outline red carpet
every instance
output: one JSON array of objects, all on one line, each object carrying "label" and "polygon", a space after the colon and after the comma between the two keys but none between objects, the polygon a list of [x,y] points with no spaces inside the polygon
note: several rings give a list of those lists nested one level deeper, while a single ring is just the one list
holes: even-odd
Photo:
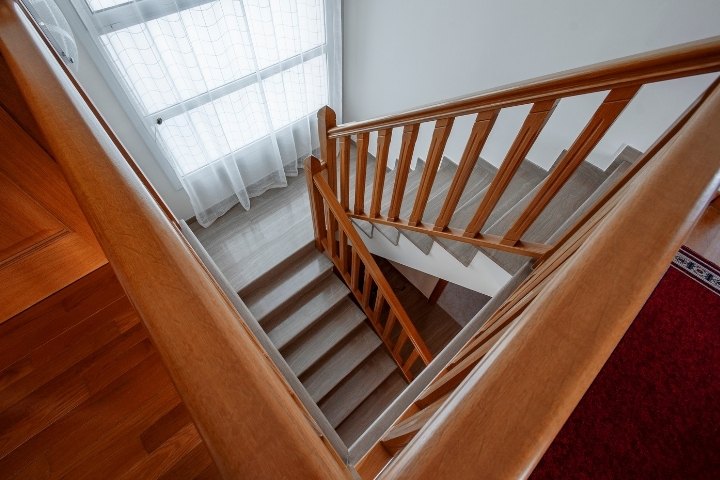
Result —
[{"label": "red carpet", "polygon": [[643,308],[532,474],[532,480],[557,479],[720,479],[720,269],[684,246]]}]

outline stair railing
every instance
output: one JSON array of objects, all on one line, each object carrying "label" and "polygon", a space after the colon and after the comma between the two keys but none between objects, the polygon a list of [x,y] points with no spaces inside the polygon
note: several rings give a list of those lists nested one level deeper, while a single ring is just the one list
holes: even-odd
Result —
[{"label": "stair railing", "polygon": [[428,348],[383,274],[338,201],[326,179],[327,169],[316,157],[312,156],[305,160],[305,169],[311,205],[316,247],[330,258],[369,320],[378,335],[408,381],[412,380],[417,370],[413,368],[419,359],[426,366],[432,361],[432,355]]},{"label": "stair railing", "polygon": [[[321,158],[328,168],[328,183],[350,217],[403,229],[536,258],[546,257],[554,245],[523,241],[522,238],[644,85],[655,82],[720,71],[720,36],[637,55],[495,89],[457,100],[366,121],[336,125],[335,113],[327,106],[318,112]],[[481,233],[493,211],[561,99],[603,91],[610,91],[569,149],[543,181],[533,198],[506,232],[500,235]],[[527,104],[532,105],[521,128],[470,221],[462,228],[451,227],[450,223],[472,172],[501,109]],[[425,218],[424,214],[441,160],[456,117],[475,114],[473,127],[437,218]],[[434,121],[434,129],[412,210],[407,218],[399,217],[420,124]],[[392,194],[387,212],[381,212],[386,169],[393,129],[402,127],[402,137]],[[377,134],[376,165],[369,206],[366,211],[365,186],[370,133]],[[357,143],[356,182],[352,210],[350,200],[350,147],[353,142]]]},{"label": "stair railing", "polygon": [[[396,478],[401,474],[410,478],[476,478],[479,466],[485,477],[523,478],[528,475],[619,339],[635,317],[689,231],[712,197],[720,181],[720,145],[713,133],[720,121],[720,78],[711,85],[570,231],[563,236],[559,243],[416,398],[355,466],[363,478]],[[428,431],[443,431],[446,445],[437,445],[431,435],[421,437],[427,424]],[[472,447],[461,450],[446,447],[466,438],[476,439]],[[457,399],[474,395],[472,406]],[[465,420],[456,416],[462,410]],[[619,235],[627,238],[618,243]],[[538,362],[546,365],[536,369]]]}]

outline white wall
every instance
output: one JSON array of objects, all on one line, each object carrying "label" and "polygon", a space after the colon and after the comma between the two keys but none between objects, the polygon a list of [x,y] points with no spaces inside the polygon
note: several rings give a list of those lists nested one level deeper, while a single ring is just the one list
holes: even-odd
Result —
[{"label": "white wall", "polygon": [[[601,2],[584,0],[509,0],[501,2],[470,0],[343,0],[344,121],[362,120],[585,65],[720,34],[720,0],[606,0]],[[604,169],[611,161],[615,152],[626,143],[644,151],[715,76],[681,80],[645,87],[588,160]],[[528,157],[545,169],[550,166],[562,149],[567,148],[605,95],[597,94],[562,101]],[[527,111],[527,107],[517,107],[503,112],[482,154],[483,158],[497,165],[501,162]],[[470,117],[457,122],[445,152],[451,159],[458,161],[470,128]],[[425,156],[431,130],[426,128],[415,153]]]}]

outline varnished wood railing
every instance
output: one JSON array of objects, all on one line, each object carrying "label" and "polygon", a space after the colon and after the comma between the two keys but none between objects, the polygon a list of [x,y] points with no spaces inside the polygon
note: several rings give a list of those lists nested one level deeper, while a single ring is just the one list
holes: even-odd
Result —
[{"label": "varnished wood railing", "polygon": [[[334,112],[326,106],[318,113],[322,161],[328,165],[328,182],[341,204],[351,217],[441,237],[536,258],[547,256],[553,245],[524,242],[522,238],[644,85],[654,82],[720,71],[720,36],[710,39],[646,53],[505,87],[457,100],[367,121],[336,125]],[[601,91],[609,91],[585,127],[539,188],[529,203],[505,233],[501,235],[482,233],[487,221],[561,99]],[[449,226],[473,170],[500,111],[504,108],[530,104],[530,111],[502,163],[479,203],[471,220],[460,229]],[[475,121],[440,211],[436,218],[424,218],[424,213],[444,150],[456,117],[474,113]],[[419,187],[408,218],[399,217],[410,166],[420,125],[427,122],[434,122],[434,129]],[[404,128],[391,198],[386,212],[381,212],[385,175],[393,128]],[[377,135],[376,165],[369,210],[365,211],[365,184],[369,138],[371,133]],[[354,206],[350,208],[349,190],[350,166],[350,144],[353,140],[358,144]],[[336,147],[340,144],[339,170]]]},{"label": "varnished wood railing", "polygon": [[716,80],[577,225],[562,238],[556,247],[413,402],[357,466],[362,478],[372,478],[397,456],[380,478],[477,478],[479,472],[486,478],[523,478],[528,476],[667,268],[670,261],[720,184],[720,142],[714,133],[720,123],[720,80]]},{"label": "varnished wood railing", "polygon": [[326,440],[224,294],[133,168],[128,164],[111,133],[88,105],[88,100],[49,48],[21,5],[11,0],[1,0],[0,5],[0,50],[34,117],[129,298],[140,315],[218,467],[224,478],[351,478],[350,471]]},{"label": "varnished wood railing", "polygon": [[325,251],[342,277],[406,379],[410,381],[414,376],[416,362],[420,360],[426,366],[432,359],[432,355],[369,251],[357,233],[343,207],[336,198],[326,180],[327,166],[321,164],[317,157],[311,156],[305,161],[305,169],[311,205],[316,245],[321,251]]}]

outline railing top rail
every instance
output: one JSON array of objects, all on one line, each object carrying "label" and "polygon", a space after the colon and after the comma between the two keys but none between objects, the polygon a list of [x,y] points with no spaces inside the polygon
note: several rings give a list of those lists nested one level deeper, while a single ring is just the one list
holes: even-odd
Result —
[{"label": "railing top rail", "polygon": [[710,38],[634,55],[516,83],[404,112],[363,121],[346,123],[329,129],[327,137],[332,138],[451,117],[542,101],[596,92],[626,86],[637,85],[720,71],[720,35]]}]

